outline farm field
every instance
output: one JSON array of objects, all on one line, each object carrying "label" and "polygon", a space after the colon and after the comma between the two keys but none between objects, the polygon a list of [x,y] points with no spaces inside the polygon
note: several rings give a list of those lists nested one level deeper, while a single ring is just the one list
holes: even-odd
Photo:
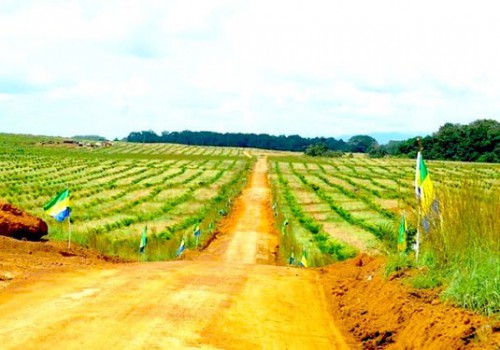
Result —
[{"label": "farm field", "polygon": [[[371,254],[388,253],[387,241],[392,241],[394,248],[396,230],[402,213],[406,214],[410,223],[415,227],[417,220],[417,214],[414,188],[415,174],[415,161],[406,159],[373,159],[356,157],[349,158],[316,159],[308,157],[270,157],[270,177],[275,196],[277,221],[279,226],[283,227],[285,233],[290,233],[282,246],[283,260],[287,260],[293,250],[294,256],[305,251],[310,257],[310,264],[319,265],[353,256],[357,252],[365,252]],[[480,164],[434,161],[429,161],[428,165],[434,185],[438,194],[446,189],[460,188],[460,184],[468,180],[473,181],[486,191],[493,193],[492,197],[500,196],[500,166],[493,164]]]},{"label": "farm field", "polygon": [[189,247],[195,243],[191,234],[195,225],[201,225],[200,245],[210,237],[217,220],[229,210],[230,201],[244,186],[252,160],[237,149],[191,147],[175,145],[144,145],[117,143],[110,148],[92,149],[64,148],[60,146],[32,144],[19,147],[10,140],[3,140],[6,147],[11,141],[10,152],[3,152],[0,156],[0,198],[47,221],[49,225],[49,238],[67,240],[69,229],[68,222],[58,223],[43,213],[43,205],[66,187],[71,191],[71,231],[73,240],[108,254],[137,259],[140,235],[146,226],[149,234],[149,254],[140,258],[156,260],[174,257],[180,241],[184,236]]}]

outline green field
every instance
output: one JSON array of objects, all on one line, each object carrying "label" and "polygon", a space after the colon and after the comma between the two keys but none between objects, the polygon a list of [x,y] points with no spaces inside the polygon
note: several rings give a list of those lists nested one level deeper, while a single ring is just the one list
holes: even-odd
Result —
[{"label": "green field", "polygon": [[0,142],[2,153],[0,157],[0,198],[37,216],[44,218],[49,224],[49,237],[56,239],[66,239],[69,228],[67,222],[58,223],[43,213],[42,207],[52,197],[65,188],[70,188],[72,202],[71,227],[73,239],[84,245],[99,249],[105,253],[130,258],[138,258],[138,242],[144,227],[148,226],[149,242],[146,259],[161,259],[173,257],[181,239],[185,237],[189,246],[194,244],[192,233],[194,226],[200,224],[201,231],[200,244],[209,239],[217,220],[229,210],[229,202],[244,186],[252,161],[240,149],[228,148],[192,147],[177,145],[160,145],[115,143],[112,147],[95,149],[68,147],[61,144],[40,145],[40,139],[3,135]]},{"label": "green field", "polygon": [[[406,159],[371,159],[363,157],[326,159],[299,156],[295,157],[270,157],[271,178],[276,200],[282,210],[278,221],[287,219],[289,223],[289,230],[294,232],[300,246],[317,258],[319,264],[324,238],[317,239],[318,232],[324,235],[331,241],[361,252],[373,252],[382,251],[387,253],[390,249],[384,240],[395,242],[394,237],[401,214],[404,212],[413,226],[417,224],[417,214],[414,187],[415,161]],[[499,195],[500,169],[499,165],[428,161],[428,166],[437,194],[443,189],[459,188],[464,181],[475,181],[482,189]],[[344,258],[342,254],[333,254],[333,258]],[[351,250],[345,249],[346,255],[352,255]]]},{"label": "green field", "polygon": [[[310,266],[319,266],[354,256],[357,252],[387,255],[387,274],[412,268],[417,271],[408,282],[417,288],[444,287],[442,297],[458,305],[489,315],[499,315],[500,309],[500,165],[490,164],[427,161],[427,165],[434,185],[440,212],[433,215],[428,233],[419,220],[414,188],[415,160],[401,159],[372,159],[364,157],[338,158],[313,158],[301,156],[270,157],[271,181],[274,195],[276,224],[282,229],[280,255],[282,262],[289,262],[291,257],[306,256]],[[397,252],[398,226],[404,212],[408,223],[408,246],[405,252]],[[413,248],[417,227],[421,233],[420,255],[418,261]]]}]

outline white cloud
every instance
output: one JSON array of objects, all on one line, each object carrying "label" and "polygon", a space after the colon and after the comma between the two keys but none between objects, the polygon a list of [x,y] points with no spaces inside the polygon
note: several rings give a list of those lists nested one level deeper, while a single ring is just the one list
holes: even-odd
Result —
[{"label": "white cloud", "polygon": [[[224,0],[184,1],[76,1],[39,0],[0,3],[0,119],[4,131],[57,134],[100,133],[108,137],[123,136],[138,129],[168,130],[199,129],[330,136],[388,131],[427,133],[434,131],[445,122],[469,122],[479,117],[498,118],[500,82],[500,46],[495,44],[500,34],[500,13],[490,2],[422,1],[417,2],[377,1],[269,1],[257,0],[249,2]],[[73,123],[63,123],[70,115]]]}]

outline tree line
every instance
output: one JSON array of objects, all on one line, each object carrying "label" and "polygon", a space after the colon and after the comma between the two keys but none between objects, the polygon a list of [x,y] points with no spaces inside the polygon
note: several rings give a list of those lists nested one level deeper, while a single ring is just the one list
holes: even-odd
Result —
[{"label": "tree line", "polygon": [[175,143],[188,145],[211,146],[238,147],[254,148],[287,151],[305,152],[309,146],[319,145],[329,151],[348,152],[359,152],[363,153],[368,152],[372,145],[377,141],[370,136],[360,135],[352,137],[346,142],[341,139],[316,137],[314,138],[305,138],[298,135],[285,136],[285,135],[276,136],[265,134],[237,133],[222,133],[206,131],[192,131],[170,132],[164,131],[159,135],[151,131],[133,132],[125,139],[129,142],[152,143]]},{"label": "tree line", "polygon": [[391,141],[386,145],[379,146],[375,144],[369,151],[370,156],[375,157],[382,157],[387,155],[394,156],[401,156],[415,158],[421,146],[426,159],[463,161],[476,162],[487,162],[496,163],[500,162],[500,123],[494,120],[484,119],[482,120],[477,120],[466,125],[447,123],[439,128],[437,132],[423,138],[417,137],[411,138],[404,141]]},{"label": "tree line", "polygon": [[466,125],[447,123],[439,128],[437,132],[425,137],[416,137],[401,141],[391,141],[384,145],[379,145],[373,137],[366,135],[357,135],[350,138],[347,142],[341,139],[319,137],[311,138],[305,138],[298,135],[285,136],[285,135],[276,136],[265,134],[235,133],[222,133],[206,131],[190,131],[172,132],[164,131],[159,135],[152,131],[132,132],[125,140],[129,142],[152,143],[174,143],[190,145],[211,146],[241,147],[288,151],[303,152],[311,156],[321,156],[338,157],[347,152],[362,153],[367,153],[372,157],[393,156],[415,158],[418,151],[422,146],[426,159],[483,162],[500,162],[500,122],[491,119],[475,120]]}]

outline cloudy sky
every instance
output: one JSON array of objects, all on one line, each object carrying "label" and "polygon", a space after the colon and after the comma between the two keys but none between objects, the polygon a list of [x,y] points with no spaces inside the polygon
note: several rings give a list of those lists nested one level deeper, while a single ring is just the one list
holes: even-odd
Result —
[{"label": "cloudy sky", "polygon": [[252,0],[177,0],[173,1],[85,0],[0,0],[0,132],[30,133],[52,135],[99,134],[110,138],[127,136],[130,131],[196,130],[229,131],[312,136],[332,136],[394,132],[413,135],[430,133],[446,122],[466,123],[479,118],[500,119],[500,11],[492,1],[420,1]]}]

